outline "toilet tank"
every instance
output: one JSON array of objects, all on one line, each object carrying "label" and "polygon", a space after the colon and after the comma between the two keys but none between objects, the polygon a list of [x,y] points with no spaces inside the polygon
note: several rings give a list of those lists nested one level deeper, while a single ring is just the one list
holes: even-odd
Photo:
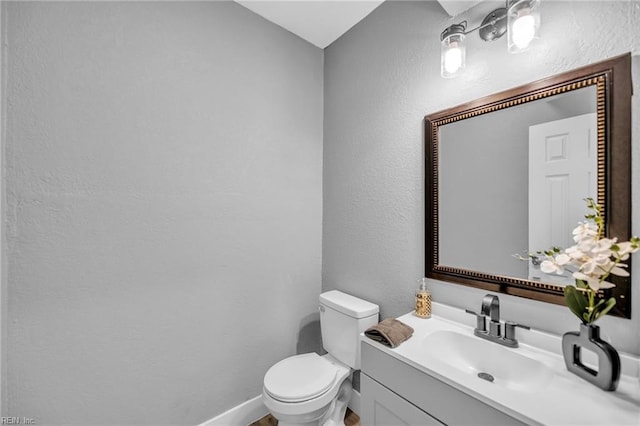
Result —
[{"label": "toilet tank", "polygon": [[341,362],[356,370],[360,370],[360,344],[359,335],[369,327],[378,323],[379,306],[372,303],[336,290],[331,290],[320,295],[320,317],[323,346],[328,353]]}]

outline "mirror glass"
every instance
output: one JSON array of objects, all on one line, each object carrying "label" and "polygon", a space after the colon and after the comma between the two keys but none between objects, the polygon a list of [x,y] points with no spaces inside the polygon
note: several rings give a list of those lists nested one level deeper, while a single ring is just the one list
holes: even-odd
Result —
[{"label": "mirror glass", "polygon": [[458,268],[558,284],[574,282],[568,277],[543,274],[536,263],[520,261],[514,254],[526,256],[529,251],[544,250],[554,246],[566,248],[572,245],[571,232],[587,212],[585,198],[597,199],[597,118],[595,85],[439,126],[439,210],[448,214],[439,216],[439,263]]},{"label": "mirror glass", "polygon": [[[425,229],[426,277],[557,304],[564,304],[563,288],[574,281],[571,276],[548,275],[541,272],[538,263],[520,260],[528,254],[556,246],[564,249],[573,245],[572,231],[587,212],[585,198],[592,198],[602,206],[607,237],[625,241],[631,236],[631,55],[627,54],[466,103],[425,117],[426,159],[426,224]],[[615,296],[618,302],[613,314],[629,318],[631,306],[630,278],[620,278],[605,296]]]}]

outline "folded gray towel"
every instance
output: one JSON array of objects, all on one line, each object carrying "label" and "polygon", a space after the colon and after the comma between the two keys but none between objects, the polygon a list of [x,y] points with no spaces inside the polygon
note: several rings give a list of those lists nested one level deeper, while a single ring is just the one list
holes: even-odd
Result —
[{"label": "folded gray towel", "polygon": [[368,328],[364,334],[368,337],[385,345],[394,348],[404,341],[411,337],[413,333],[413,328],[398,320],[393,318],[388,318],[375,325]]}]

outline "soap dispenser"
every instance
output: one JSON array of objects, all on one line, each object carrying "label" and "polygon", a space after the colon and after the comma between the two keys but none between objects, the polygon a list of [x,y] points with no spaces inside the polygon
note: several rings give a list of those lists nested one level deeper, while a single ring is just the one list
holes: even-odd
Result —
[{"label": "soap dispenser", "polygon": [[431,315],[431,296],[430,292],[426,289],[427,278],[422,278],[421,281],[420,286],[416,293],[415,302],[415,313],[418,317],[425,318],[429,318]]}]

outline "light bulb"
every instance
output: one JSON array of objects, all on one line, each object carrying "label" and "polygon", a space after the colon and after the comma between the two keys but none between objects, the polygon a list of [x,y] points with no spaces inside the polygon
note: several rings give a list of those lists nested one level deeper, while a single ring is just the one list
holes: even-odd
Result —
[{"label": "light bulb", "polygon": [[462,64],[462,50],[458,47],[451,47],[445,52],[444,63],[444,67],[447,73],[452,74],[456,72],[461,68]]},{"label": "light bulb", "polygon": [[539,37],[540,18],[539,7],[539,0],[516,0],[509,8],[507,13],[508,19],[508,51],[512,53],[520,52],[525,50],[529,47],[533,40]]},{"label": "light bulb", "polygon": [[524,49],[528,46],[535,36],[535,20],[533,16],[529,14],[518,17],[515,21],[512,26],[513,36],[513,43],[520,49]]},{"label": "light bulb", "polygon": [[453,78],[460,74],[465,69],[465,60],[464,27],[458,24],[458,25],[450,27],[449,32],[451,28],[459,32],[447,35],[446,32],[441,43],[441,76],[445,78]]}]

